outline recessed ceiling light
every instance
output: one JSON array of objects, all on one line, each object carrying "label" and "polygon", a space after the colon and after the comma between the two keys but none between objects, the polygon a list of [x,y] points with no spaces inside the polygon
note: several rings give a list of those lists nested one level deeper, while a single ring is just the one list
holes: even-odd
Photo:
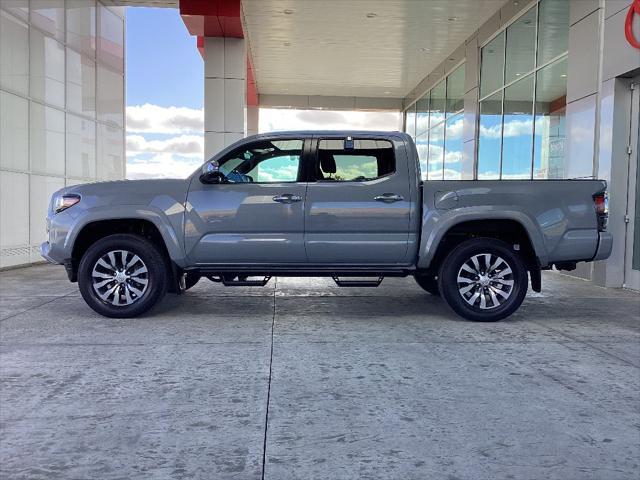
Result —
[{"label": "recessed ceiling light", "polygon": [[384,91],[384,94],[387,95],[391,94],[391,92],[389,91]]},{"label": "recessed ceiling light", "polygon": [[516,76],[521,76],[521,74],[520,73],[516,73]]},{"label": "recessed ceiling light", "polygon": [[292,44],[289,42],[285,42],[282,44],[286,47],[288,47]]},{"label": "recessed ceiling light", "polygon": [[294,13],[294,11],[290,9],[286,9],[282,12],[286,15],[290,15]]},{"label": "recessed ceiling light", "polygon": [[372,19],[373,18],[377,17],[377,14],[373,12],[371,12],[366,14],[366,18]]},{"label": "recessed ceiling light", "polygon": [[520,3],[518,1],[514,1],[513,4],[515,6],[519,6]]},{"label": "recessed ceiling light", "polygon": [[431,49],[427,47],[421,47],[420,50],[421,51],[426,53],[431,52]]},{"label": "recessed ceiling light", "polygon": [[565,74],[561,74],[562,79],[563,78],[567,77],[567,75]]},{"label": "recessed ceiling light", "polygon": [[448,20],[450,22],[454,22],[458,20],[460,18],[453,16],[451,17],[449,17]]}]

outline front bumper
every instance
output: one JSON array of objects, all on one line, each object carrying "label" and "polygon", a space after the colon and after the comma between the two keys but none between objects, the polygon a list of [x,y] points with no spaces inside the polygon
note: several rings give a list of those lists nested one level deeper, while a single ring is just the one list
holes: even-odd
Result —
[{"label": "front bumper", "polygon": [[607,259],[610,255],[612,251],[613,243],[613,236],[608,232],[600,232],[599,237],[598,244],[595,256],[593,257],[592,261],[603,260]]},{"label": "front bumper", "polygon": [[42,257],[50,263],[55,264],[60,264],[60,263],[50,256],[51,246],[49,242],[43,242],[40,247],[40,253]]}]

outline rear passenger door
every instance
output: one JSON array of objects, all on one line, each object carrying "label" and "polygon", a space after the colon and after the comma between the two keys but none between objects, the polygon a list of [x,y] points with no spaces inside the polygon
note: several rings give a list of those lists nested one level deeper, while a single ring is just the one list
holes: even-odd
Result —
[{"label": "rear passenger door", "polygon": [[314,139],[315,162],[309,175],[305,213],[305,245],[308,261],[315,264],[366,265],[383,265],[407,263],[408,234],[412,200],[408,174],[407,157],[403,145],[386,139],[328,136]]}]

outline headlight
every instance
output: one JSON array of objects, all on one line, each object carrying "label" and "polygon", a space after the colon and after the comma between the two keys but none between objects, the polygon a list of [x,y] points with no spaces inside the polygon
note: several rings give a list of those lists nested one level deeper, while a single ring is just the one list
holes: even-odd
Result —
[{"label": "headlight", "polygon": [[55,198],[53,209],[56,214],[61,212],[71,207],[79,202],[81,198],[79,195],[73,194],[67,194],[63,195],[60,195]]}]

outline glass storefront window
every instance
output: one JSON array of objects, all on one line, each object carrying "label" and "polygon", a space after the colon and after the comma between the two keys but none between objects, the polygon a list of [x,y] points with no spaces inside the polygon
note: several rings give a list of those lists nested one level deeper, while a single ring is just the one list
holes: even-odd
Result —
[{"label": "glass storefront window", "polygon": [[430,113],[430,128],[432,128],[444,120],[445,116],[446,102],[446,79],[444,79],[432,88],[431,92]]},{"label": "glass storefront window", "polygon": [[415,139],[416,117],[415,109],[415,105],[413,105],[405,112],[405,132]]},{"label": "glass storefront window", "polygon": [[501,142],[502,134],[502,90],[492,96],[480,102],[480,115],[478,149],[478,164],[477,179],[499,179],[500,175]]},{"label": "glass storefront window", "polygon": [[534,75],[529,76],[507,87],[504,93],[502,164],[502,179],[526,179],[531,177],[531,156],[533,140],[533,105]]},{"label": "glass storefront window", "polygon": [[544,0],[539,5],[537,65],[543,65],[562,54],[568,51],[569,17],[569,3],[565,0]]},{"label": "glass storefront window", "polygon": [[444,180],[462,179],[463,143],[463,114],[457,115],[446,120],[445,144],[444,165]]},{"label": "glass storefront window", "polygon": [[516,80],[534,69],[535,61],[536,25],[536,9],[532,8],[510,26],[506,29],[506,52],[505,75],[505,85]]},{"label": "glass storefront window", "polygon": [[465,66],[461,65],[447,77],[447,91],[446,114],[447,117],[457,113],[462,110],[464,106],[465,74]]},{"label": "glass storefront window", "polygon": [[427,93],[426,95],[416,102],[416,136],[423,134],[428,131],[429,127],[429,94]]},{"label": "glass storefront window", "polygon": [[565,174],[564,157],[567,61],[569,21],[569,5],[565,0],[541,0],[525,12],[503,31],[481,48],[480,103],[477,178],[496,179],[563,178]]},{"label": "glass storefront window", "polygon": [[505,34],[503,32],[481,49],[481,72],[480,95],[482,97],[492,93],[503,85],[504,81],[504,60]]},{"label": "glass storefront window", "polygon": [[428,180],[442,180],[443,178],[444,141],[445,131],[445,127],[444,123],[440,123],[439,125],[430,129],[429,142]]},{"label": "glass storefront window", "polygon": [[427,179],[428,165],[428,152],[429,148],[428,139],[429,137],[428,132],[421,135],[417,136],[416,141],[416,146],[420,163],[421,177],[422,181]]},{"label": "glass storefront window", "polygon": [[567,59],[563,58],[549,65],[538,71],[536,83],[535,124],[533,175],[534,179],[559,179],[564,177],[565,138],[566,99],[567,87]]}]

